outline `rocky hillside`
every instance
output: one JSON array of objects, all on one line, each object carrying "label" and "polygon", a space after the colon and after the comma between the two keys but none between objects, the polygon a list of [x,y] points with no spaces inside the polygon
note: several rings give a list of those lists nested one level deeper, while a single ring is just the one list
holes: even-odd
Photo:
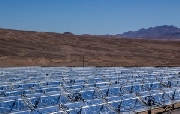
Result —
[{"label": "rocky hillside", "polygon": [[180,66],[180,60],[179,62],[180,54],[180,41],[153,40],[141,39],[135,39],[113,38],[109,38],[85,35],[80,36],[71,34],[63,34],[43,32],[24,31],[14,30],[0,29],[0,67],[19,66],[65,66],[83,66],[83,57],[84,59],[84,65],[87,66]]}]

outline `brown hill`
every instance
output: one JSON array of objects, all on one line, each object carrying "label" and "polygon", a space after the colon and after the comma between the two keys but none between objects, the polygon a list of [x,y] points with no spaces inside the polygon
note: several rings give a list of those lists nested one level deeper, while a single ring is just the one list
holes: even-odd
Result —
[{"label": "brown hill", "polygon": [[14,30],[0,29],[0,67],[19,66],[83,66],[83,54],[84,56],[85,66],[180,66],[180,41],[151,40],[139,39],[134,39],[112,38],[105,38],[101,37],[89,36],[84,35],[82,36],[66,34],[48,33],[42,32],[22,31]]}]

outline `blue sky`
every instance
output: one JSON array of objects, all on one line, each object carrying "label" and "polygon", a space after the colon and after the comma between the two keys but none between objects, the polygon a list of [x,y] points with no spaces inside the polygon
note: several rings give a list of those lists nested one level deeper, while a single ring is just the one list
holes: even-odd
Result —
[{"label": "blue sky", "polygon": [[0,0],[0,28],[4,28],[26,30],[42,31],[57,32],[62,33],[66,31],[69,31],[75,34],[119,34],[131,30],[137,30],[141,28],[145,28],[157,26],[162,25],[174,25],[180,28],[180,0]]}]

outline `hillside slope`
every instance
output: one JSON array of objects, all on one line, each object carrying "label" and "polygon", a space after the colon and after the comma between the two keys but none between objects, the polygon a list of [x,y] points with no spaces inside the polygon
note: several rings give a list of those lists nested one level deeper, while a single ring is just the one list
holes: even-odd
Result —
[{"label": "hillside slope", "polygon": [[139,39],[107,38],[88,36],[69,35],[53,33],[36,32],[28,31],[9,30],[5,29],[0,29],[0,67],[19,66],[83,66],[83,54],[84,56],[85,66],[180,66],[180,41],[151,40]]}]

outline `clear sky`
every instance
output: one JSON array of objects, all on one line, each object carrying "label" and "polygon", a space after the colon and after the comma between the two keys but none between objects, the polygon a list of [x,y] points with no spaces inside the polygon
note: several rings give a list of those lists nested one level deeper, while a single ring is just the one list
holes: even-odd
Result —
[{"label": "clear sky", "polygon": [[122,33],[126,31],[134,30],[162,25],[174,25],[180,28],[180,0],[0,0],[0,28],[4,28],[26,30],[42,31],[57,32],[62,33],[66,31],[69,31],[75,34],[118,34]]}]

